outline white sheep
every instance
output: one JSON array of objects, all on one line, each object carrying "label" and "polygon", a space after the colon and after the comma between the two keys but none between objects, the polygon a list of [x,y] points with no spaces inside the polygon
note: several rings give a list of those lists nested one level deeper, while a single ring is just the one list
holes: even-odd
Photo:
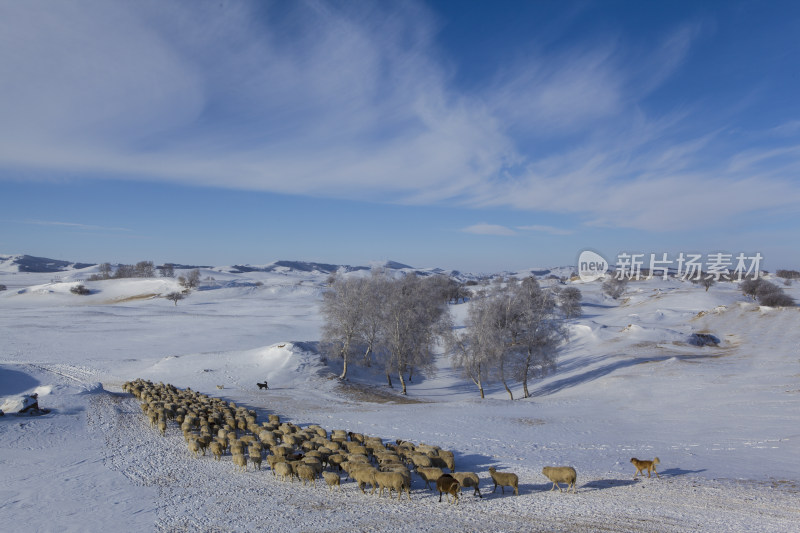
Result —
[{"label": "white sheep", "polygon": [[459,483],[462,488],[470,487],[474,487],[474,491],[473,495],[477,494],[481,499],[482,497],[479,488],[479,479],[476,473],[469,472],[460,472],[456,473],[454,472],[450,474],[459,482]]},{"label": "white sheep", "polygon": [[247,472],[247,457],[241,454],[233,454],[233,463],[243,472]]},{"label": "white sheep", "polygon": [[211,451],[214,456],[215,460],[220,460],[224,452],[224,448],[221,442],[215,440],[210,443],[209,447]]},{"label": "white sheep", "polygon": [[287,476],[293,481],[293,475],[291,466],[285,462],[280,462],[275,464],[274,469],[274,474],[279,477],[280,477],[282,481],[285,481]]},{"label": "white sheep", "polygon": [[304,486],[307,481],[311,481],[315,485],[317,476],[315,470],[311,465],[307,464],[299,464],[297,467],[297,476],[303,483]]},{"label": "white sheep", "polygon": [[427,467],[425,468],[417,468],[416,470],[417,474],[421,476],[426,483],[426,488],[431,489],[430,483],[433,482],[435,483],[444,473],[442,469],[437,467]]},{"label": "white sheep", "polygon": [[405,490],[408,498],[410,501],[410,477],[405,476],[399,472],[374,472],[374,478],[379,488],[378,496],[381,497],[385,488],[388,489],[390,499],[393,490],[397,491],[398,495],[398,501],[402,496],[403,489]]},{"label": "white sheep", "polygon": [[514,487],[514,495],[519,495],[518,486],[518,476],[513,473],[498,473],[494,467],[490,467],[488,470],[494,482],[495,486],[492,492],[496,491],[497,486],[501,486],[501,491],[504,495],[504,486]]},{"label": "white sheep", "polygon": [[338,487],[338,490],[341,491],[341,480],[339,474],[334,472],[329,472],[325,471],[321,472],[326,483],[329,487],[332,492],[334,486]]},{"label": "white sheep", "polygon": [[371,485],[372,489],[371,493],[374,493],[376,485],[375,479],[375,475],[377,471],[374,467],[368,466],[360,466],[351,470],[349,474],[352,479],[357,482],[359,488],[364,494],[365,492],[364,488],[368,482]]},{"label": "white sheep", "polygon": [[568,493],[571,486],[574,494],[575,492],[575,484],[577,479],[577,475],[575,469],[569,466],[563,466],[559,467],[544,467],[541,473],[553,482],[553,486],[551,491],[558,487],[560,493],[562,490],[559,483],[568,483],[567,490]]}]

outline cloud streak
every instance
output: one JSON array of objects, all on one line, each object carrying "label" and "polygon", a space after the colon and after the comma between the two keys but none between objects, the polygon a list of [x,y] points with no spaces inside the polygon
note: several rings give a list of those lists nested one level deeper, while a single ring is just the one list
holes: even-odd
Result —
[{"label": "cloud streak", "polygon": [[25,220],[21,222],[25,224],[44,226],[51,226],[60,227],[90,231],[101,231],[124,232],[130,232],[133,230],[119,227],[110,227],[68,222],[37,220]]},{"label": "cloud streak", "polygon": [[566,229],[553,227],[554,226],[540,225],[531,225],[527,226],[520,226],[516,228],[520,230],[545,233],[552,235],[571,235],[575,231]]},{"label": "cloud streak", "polygon": [[515,231],[505,226],[485,223],[479,223],[462,229],[463,232],[479,235],[511,236],[516,235]]},{"label": "cloud streak", "polygon": [[[453,82],[451,61],[437,45],[437,20],[423,4],[331,4],[323,2],[134,2],[31,2],[0,6],[0,117],[0,167],[4,176],[19,168],[47,173],[65,172],[103,179],[143,179],[184,184],[411,204],[452,204],[474,207],[511,207],[529,211],[576,214],[582,224],[654,230],[720,224],[749,211],[800,207],[800,188],[792,178],[800,166],[796,120],[763,132],[771,140],[779,129],[781,145],[763,147],[727,133],[725,124],[704,125],[700,106],[688,105],[664,109],[650,104],[654,94],[679,72],[705,28],[691,21],[679,24],[637,55],[628,52],[623,39],[579,42],[545,53],[533,43],[526,62],[504,64],[491,81],[465,91]],[[481,223],[463,231],[510,235],[516,231]],[[557,228],[534,226],[525,230],[559,234]]]}]

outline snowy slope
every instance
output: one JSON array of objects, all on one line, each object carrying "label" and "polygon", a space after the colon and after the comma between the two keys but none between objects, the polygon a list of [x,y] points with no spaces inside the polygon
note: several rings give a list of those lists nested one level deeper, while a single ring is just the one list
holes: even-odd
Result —
[{"label": "snowy slope", "polygon": [[[381,371],[355,368],[347,385],[336,380],[337,362],[324,363],[314,349],[321,324],[317,304],[326,274],[203,270],[204,287],[176,305],[156,296],[174,289],[171,280],[114,280],[84,283],[95,292],[87,297],[69,294],[70,280],[54,283],[35,274],[4,274],[0,282],[16,288],[0,294],[0,324],[4,335],[0,357],[0,397],[9,398],[36,391],[50,415],[0,417],[0,457],[4,482],[0,518],[23,531],[98,531],[115,522],[125,531],[157,530],[247,531],[256,529],[298,531],[408,530],[523,531],[641,530],[788,531],[797,527],[800,435],[799,309],[763,309],[742,297],[734,284],[720,283],[709,290],[672,280],[633,283],[620,302],[603,298],[598,283],[576,285],[584,292],[584,316],[569,323],[571,334],[556,373],[530,385],[533,398],[511,402],[501,386],[490,386],[485,400],[442,359],[435,376],[415,377],[406,399],[385,388]],[[341,493],[280,483],[267,471],[237,474],[229,460],[193,459],[175,425],[164,438],[147,424],[136,401],[119,391],[123,381],[138,377],[188,387],[256,409],[262,418],[274,412],[291,421],[434,444],[455,450],[457,469],[479,472],[484,499],[465,493],[459,507],[441,504],[415,475],[411,503],[380,501],[345,482]],[[550,492],[541,466],[571,464],[578,470],[578,495]],[[519,473],[520,497],[492,493],[487,467]],[[647,459],[661,457],[660,479],[634,481],[630,456]],[[710,332],[722,340],[719,347],[698,348],[686,342],[692,332]],[[456,320],[464,320],[466,305],[452,306]],[[271,390],[259,390],[254,383],[267,379]]]}]

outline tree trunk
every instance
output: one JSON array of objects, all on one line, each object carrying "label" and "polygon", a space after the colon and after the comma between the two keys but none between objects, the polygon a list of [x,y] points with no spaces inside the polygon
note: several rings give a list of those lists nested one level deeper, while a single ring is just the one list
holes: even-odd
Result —
[{"label": "tree trunk", "polygon": [[477,377],[470,376],[471,379],[478,388],[479,390],[481,399],[485,399],[484,390],[482,383],[482,376],[480,370],[478,370],[478,374]]},{"label": "tree trunk", "polygon": [[504,370],[504,362],[501,358],[500,367],[500,374],[501,380],[505,388],[509,395],[511,400],[513,400],[513,394],[506,382]]},{"label": "tree trunk", "polygon": [[371,367],[371,357],[372,346],[368,345],[367,349],[364,355],[364,363],[366,367]]},{"label": "tree trunk", "polygon": [[404,395],[407,395],[406,386],[405,380],[404,380],[402,371],[399,371],[398,373],[401,384],[402,389],[401,393]]},{"label": "tree trunk", "polygon": [[346,379],[347,369],[347,365],[348,361],[346,355],[344,355],[343,358],[344,359],[343,370],[342,374],[339,377],[340,381]]},{"label": "tree trunk", "polygon": [[408,379],[409,383],[413,383],[412,379],[413,371],[414,367],[412,365],[409,370],[409,375]]},{"label": "tree trunk", "polygon": [[528,377],[530,365],[530,361],[532,356],[530,350],[528,350],[528,359],[525,363],[523,371],[522,379],[523,385],[523,398],[529,398],[528,383]]},{"label": "tree trunk", "polygon": [[389,388],[393,388],[391,377],[389,372],[387,369],[386,374],[387,381]]},{"label": "tree trunk", "polygon": [[514,397],[512,392],[508,386],[504,378],[502,381],[506,391],[507,391],[509,395],[511,400],[513,401]]}]

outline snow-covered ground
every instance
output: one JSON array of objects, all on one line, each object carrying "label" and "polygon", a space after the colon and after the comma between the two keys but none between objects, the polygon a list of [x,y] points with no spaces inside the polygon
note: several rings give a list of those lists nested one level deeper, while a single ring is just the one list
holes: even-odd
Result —
[{"label": "snow-covered ground", "polygon": [[[69,288],[90,275],[92,268],[58,275],[0,272],[0,332],[0,401],[35,392],[48,414],[37,416],[8,414],[0,419],[0,524],[14,524],[14,531],[386,531],[786,531],[797,530],[800,519],[800,308],[768,309],[746,300],[733,283],[720,283],[707,290],[674,280],[633,282],[620,302],[602,297],[599,282],[578,285],[584,295],[584,316],[570,322],[571,339],[561,354],[558,372],[531,384],[531,399],[510,401],[501,386],[490,386],[485,400],[442,359],[436,376],[416,377],[405,399],[386,388],[380,375],[355,367],[347,385],[335,379],[338,362],[324,363],[314,350],[321,324],[317,301],[327,274],[289,271],[230,274],[223,269],[203,270],[204,286],[176,305],[159,296],[178,288],[172,279],[82,281],[93,293],[87,296],[71,295]],[[479,473],[484,499],[465,493],[459,506],[445,505],[414,475],[411,503],[361,494],[351,481],[339,492],[279,482],[269,471],[237,473],[230,459],[192,458],[176,425],[163,437],[148,425],[135,399],[121,392],[122,382],[139,377],[190,388],[256,409],[264,420],[272,412],[289,421],[437,445],[455,451],[457,469]],[[576,495],[551,492],[541,467],[569,464],[579,472]],[[487,467],[517,472],[521,496],[493,493]],[[631,457],[661,459],[660,478],[633,480]],[[692,332],[709,332],[722,340],[720,347],[695,347],[686,342]],[[466,304],[451,306],[456,317],[464,318]],[[258,390],[256,381],[269,380],[270,390]],[[786,291],[800,300],[800,290],[790,286]]]}]

